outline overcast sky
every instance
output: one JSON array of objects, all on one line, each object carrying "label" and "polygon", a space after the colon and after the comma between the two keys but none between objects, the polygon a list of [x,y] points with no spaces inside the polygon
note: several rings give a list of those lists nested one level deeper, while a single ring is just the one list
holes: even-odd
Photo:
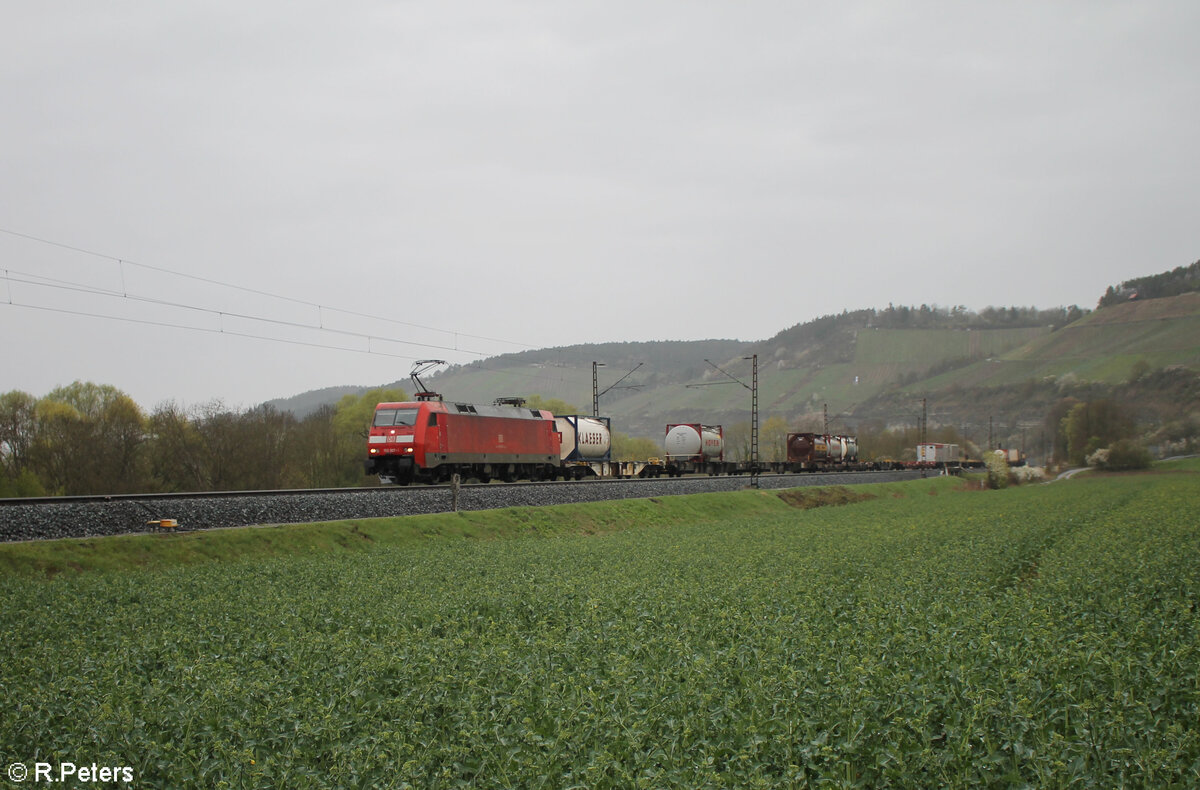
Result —
[{"label": "overcast sky", "polygon": [[417,357],[466,362],[503,352],[590,342],[724,337],[756,340],[824,314],[890,304],[1092,306],[1108,285],[1200,259],[1200,3],[1194,2],[487,2],[179,2],[0,3],[4,6],[0,53],[0,392],[19,388],[38,396],[77,379],[118,386],[149,410],[166,399],[190,405],[218,398],[234,408],[333,384],[376,385],[405,377]]}]

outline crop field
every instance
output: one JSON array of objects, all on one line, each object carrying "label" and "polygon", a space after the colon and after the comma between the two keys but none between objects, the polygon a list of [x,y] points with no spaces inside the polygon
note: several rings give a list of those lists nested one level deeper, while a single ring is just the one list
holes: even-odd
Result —
[{"label": "crop field", "polygon": [[905,484],[861,503],[629,528],[600,535],[411,541],[340,554],[309,554],[125,572],[62,573],[49,580],[10,574],[1,580],[0,761],[27,764],[128,766],[136,787],[694,788],[717,787],[1195,787],[1200,785],[1200,475],[1185,470],[1125,477],[1101,477],[993,492],[954,491],[938,480]]}]

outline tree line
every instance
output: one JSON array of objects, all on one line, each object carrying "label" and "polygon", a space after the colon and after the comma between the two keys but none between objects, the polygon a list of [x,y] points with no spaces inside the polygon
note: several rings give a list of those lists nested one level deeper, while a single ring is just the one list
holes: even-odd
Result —
[{"label": "tree line", "polygon": [[773,339],[791,344],[827,342],[835,339],[838,334],[863,328],[886,329],[1012,329],[1050,326],[1060,327],[1084,317],[1088,313],[1076,305],[1041,309],[1034,307],[1001,307],[989,306],[979,311],[970,310],[963,306],[948,307],[926,304],[911,306],[889,304],[886,309],[866,309],[825,315],[783,331]]},{"label": "tree line", "polygon": [[70,495],[337,487],[363,484],[364,437],[377,402],[408,399],[400,389],[374,389],[360,396],[347,395],[335,405],[325,405],[303,419],[265,405],[238,411],[216,401],[185,408],[168,401],[147,414],[126,394],[112,386],[77,381],[39,398],[18,390],[0,394],[0,496]]},{"label": "tree line", "polygon": [[[185,408],[168,401],[147,414],[127,395],[111,385],[77,382],[39,398],[18,390],[0,394],[0,496],[26,496],[281,489],[356,486],[372,482],[363,473],[364,439],[377,403],[408,400],[404,390],[382,388],[344,397],[335,405],[324,405],[302,419],[267,405],[236,411],[216,401]],[[1063,398],[1051,408],[1044,421],[1046,435],[1052,438],[1051,463],[1082,465],[1100,449],[1118,453],[1108,464],[1114,466],[1132,452],[1138,464],[1148,463],[1144,448],[1132,441],[1139,433],[1127,409],[1112,400]],[[915,427],[887,428],[879,421],[865,420],[849,433],[857,433],[862,457],[906,459],[913,455],[920,434]],[[795,426],[775,415],[760,426],[760,459],[768,462],[786,459],[786,435],[792,430],[822,430],[818,423]],[[617,460],[642,460],[660,455],[661,447],[651,440],[612,432],[612,457]],[[1160,441],[1191,449],[1199,432],[1192,418],[1162,428]],[[726,458],[749,458],[750,427],[748,422],[726,428]],[[961,444],[969,452],[979,452],[953,426],[931,427],[926,440]],[[526,405],[560,414],[581,414],[576,406],[533,394]]]},{"label": "tree line", "polygon": [[[0,497],[343,487],[370,484],[374,478],[364,477],[365,438],[377,403],[409,400],[403,389],[378,388],[359,395],[347,394],[335,405],[323,405],[302,419],[266,404],[238,411],[216,401],[185,408],[168,401],[147,414],[126,394],[112,386],[79,381],[38,398],[19,390],[0,394]],[[612,458],[643,460],[661,453],[654,441],[612,432]],[[575,406],[533,394],[526,405],[560,414],[582,414]]]},{"label": "tree line", "polygon": [[1099,301],[1098,307],[1110,306],[1121,302],[1128,301],[1132,298],[1141,299],[1169,297],[1191,292],[1200,291],[1200,260],[1189,265],[1177,267],[1171,271],[1121,282],[1119,287],[1109,286]]}]

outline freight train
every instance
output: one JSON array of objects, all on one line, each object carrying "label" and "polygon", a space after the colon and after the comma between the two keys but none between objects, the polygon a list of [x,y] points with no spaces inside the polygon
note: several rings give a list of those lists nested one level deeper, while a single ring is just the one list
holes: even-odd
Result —
[{"label": "freight train", "polygon": [[856,471],[911,468],[955,469],[977,465],[959,457],[957,445],[923,445],[918,448],[918,462],[860,461],[856,436],[789,432],[786,441],[786,460],[758,463],[725,460],[725,437],[721,426],[687,423],[666,425],[663,457],[636,461],[614,461],[611,456],[612,438],[610,418],[575,415],[557,416],[546,410],[525,408],[519,399],[501,400],[489,406],[424,399],[419,401],[378,403],[367,439],[366,473],[379,476],[381,482],[405,485],[414,482],[433,483],[449,481],[453,475],[486,483],[494,478],[505,481],[599,478],[643,478],[692,474],[723,475],[770,472],[777,473]]},{"label": "freight train", "polygon": [[659,477],[664,467],[659,459],[636,462],[616,462],[611,459],[611,431],[608,417],[556,416],[549,411],[525,408],[518,399],[499,402],[489,406],[429,400],[378,403],[367,438],[366,474],[378,475],[381,482],[405,485],[414,482],[447,482],[455,475],[485,483],[495,478],[508,482],[518,480],[580,479],[586,476],[613,477]]}]

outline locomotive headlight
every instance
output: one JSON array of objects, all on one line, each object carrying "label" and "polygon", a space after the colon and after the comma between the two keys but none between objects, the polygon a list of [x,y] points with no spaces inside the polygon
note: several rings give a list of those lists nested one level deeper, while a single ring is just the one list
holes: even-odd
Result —
[{"label": "locomotive headlight", "polygon": [[414,449],[412,446],[409,446],[405,448],[405,452],[408,453],[413,453]]}]

